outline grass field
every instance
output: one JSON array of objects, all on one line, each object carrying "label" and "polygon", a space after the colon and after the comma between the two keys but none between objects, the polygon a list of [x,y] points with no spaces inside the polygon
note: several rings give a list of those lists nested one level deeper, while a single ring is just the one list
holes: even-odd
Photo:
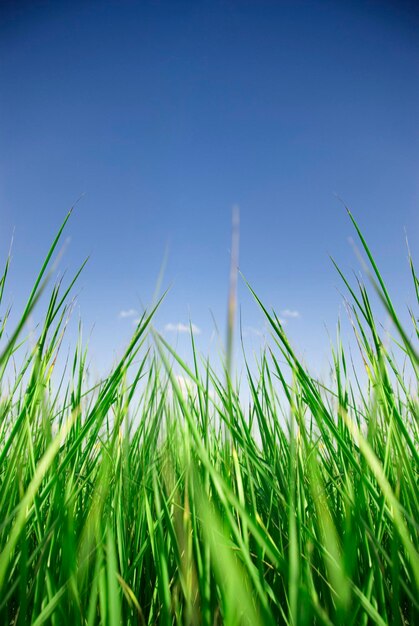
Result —
[{"label": "grass field", "polygon": [[[338,336],[331,354],[333,385],[316,379],[297,357],[278,318],[260,303],[272,331],[271,346],[260,358],[258,372],[246,371],[252,401],[244,406],[235,378],[197,355],[186,365],[152,327],[153,309],[143,315],[124,354],[107,377],[90,387],[86,350],[81,337],[64,369],[60,347],[70,311],[73,283],[50,285],[48,270],[58,248],[65,222],[48,254],[17,326],[10,329],[4,297],[9,261],[0,280],[1,321],[0,326],[0,623],[21,625],[178,625],[369,624],[419,624],[418,355],[418,310],[411,312],[411,328],[403,328],[371,253],[354,223],[370,272],[368,288],[360,282],[354,286],[341,274],[354,334],[354,349],[361,353],[364,372],[351,373],[351,362]],[[41,296],[50,300],[34,343],[27,338],[27,321]],[[392,318],[393,340],[385,342],[379,316]],[[413,296],[419,303],[419,283],[412,262]],[[65,374],[52,384],[54,366]],[[383,306],[374,312],[377,293]],[[179,373],[190,382],[179,385]]]}]

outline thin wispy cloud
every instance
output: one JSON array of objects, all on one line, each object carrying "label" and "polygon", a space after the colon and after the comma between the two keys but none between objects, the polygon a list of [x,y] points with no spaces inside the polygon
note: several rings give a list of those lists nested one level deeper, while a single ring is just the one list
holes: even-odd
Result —
[{"label": "thin wispy cloud", "polygon": [[164,326],[164,332],[173,332],[183,334],[181,333],[186,333],[190,334],[191,329],[193,334],[199,335],[201,332],[200,328],[194,324],[188,325],[179,322],[177,323],[169,323]]},{"label": "thin wispy cloud", "polygon": [[242,333],[244,337],[253,336],[259,337],[263,337],[265,333],[263,329],[258,328],[250,326],[247,326],[243,328],[243,333]]},{"label": "thin wispy cloud", "polygon": [[119,313],[118,317],[121,318],[129,318],[138,315],[138,311],[136,309],[130,308],[131,309],[121,310]]},{"label": "thin wispy cloud", "polygon": [[301,317],[301,315],[299,311],[297,310],[286,309],[281,311],[281,315],[285,318],[297,318]]}]

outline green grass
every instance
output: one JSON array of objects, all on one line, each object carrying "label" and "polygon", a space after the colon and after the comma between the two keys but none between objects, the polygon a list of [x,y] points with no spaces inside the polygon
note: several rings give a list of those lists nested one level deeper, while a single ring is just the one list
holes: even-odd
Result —
[{"label": "green grass", "polygon": [[[339,334],[331,350],[332,384],[316,379],[296,355],[277,316],[260,303],[272,330],[271,346],[259,358],[257,374],[245,363],[251,401],[245,407],[228,363],[223,372],[196,353],[192,333],[193,360],[187,365],[152,327],[154,309],[143,315],[121,360],[103,380],[89,388],[88,355],[81,336],[67,365],[60,349],[71,305],[73,283],[49,287],[48,274],[62,231],[52,245],[16,328],[8,330],[9,310],[3,302],[9,261],[0,280],[0,329],[0,623],[21,626],[31,624],[102,626],[164,624],[195,625],[346,624],[419,624],[418,355],[417,311],[411,311],[411,329],[402,326],[371,252],[354,222],[368,264],[373,297],[360,281],[355,287],[341,274],[348,298],[347,306],[364,372],[351,371],[351,356],[344,351]],[[37,327],[35,343],[26,336],[27,321],[41,296],[49,298],[43,323]],[[393,323],[394,336],[389,346],[374,309],[378,295]],[[412,261],[413,294],[418,305],[419,285]],[[180,386],[179,373],[191,383]],[[53,369],[65,372],[58,381]]]}]

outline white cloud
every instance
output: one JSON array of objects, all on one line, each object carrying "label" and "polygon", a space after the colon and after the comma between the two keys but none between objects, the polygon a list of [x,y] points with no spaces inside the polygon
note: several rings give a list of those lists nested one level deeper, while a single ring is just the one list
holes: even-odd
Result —
[{"label": "white cloud", "polygon": [[132,309],[122,310],[119,313],[119,317],[122,318],[129,318],[134,316],[138,314],[138,312],[136,309],[130,308]]},{"label": "white cloud", "polygon": [[294,310],[286,309],[282,311],[281,310],[281,315],[286,318],[297,318],[301,317],[300,313],[298,310]]},{"label": "white cloud", "polygon": [[164,326],[164,331],[167,332],[186,333],[190,334],[191,329],[193,334],[197,334],[197,335],[201,333],[201,329],[197,326],[195,324],[191,324],[191,326],[185,324],[178,322],[180,323],[169,323]]},{"label": "white cloud", "polygon": [[243,328],[243,335],[244,337],[249,336],[254,336],[261,337],[265,334],[263,329],[261,329],[249,326],[247,326]]}]

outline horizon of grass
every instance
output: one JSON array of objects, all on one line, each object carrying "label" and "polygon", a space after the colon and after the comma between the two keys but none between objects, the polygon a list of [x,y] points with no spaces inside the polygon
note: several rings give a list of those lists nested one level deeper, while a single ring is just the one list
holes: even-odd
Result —
[{"label": "horizon of grass", "polygon": [[[75,348],[55,386],[52,381],[71,309],[70,293],[85,263],[65,288],[61,281],[53,286],[34,346],[20,336],[29,316],[47,289],[51,263],[70,214],[65,220],[46,257],[16,328],[8,333],[9,308],[3,303],[10,257],[0,278],[0,387],[0,619],[3,624],[106,626],[155,624],[251,626],[280,624],[411,625],[419,623],[419,489],[418,314],[410,310],[411,330],[403,328],[382,277],[358,225],[349,213],[369,265],[368,276],[397,333],[387,346],[367,288],[359,279],[354,288],[335,264],[347,291],[346,306],[368,381],[364,386],[349,374],[350,362],[338,333],[332,350],[333,385],[317,380],[297,356],[277,315],[266,309],[253,289],[248,286],[270,325],[273,342],[261,354],[256,375],[243,354],[251,401],[244,406],[231,369],[231,334],[222,378],[211,363],[197,352],[191,327],[192,363],[185,363],[169,343],[152,328],[153,316],[161,300],[142,316],[122,357],[105,378],[91,385],[81,327]],[[419,304],[419,281],[409,252],[415,299]],[[189,382],[181,386],[177,371]],[[231,303],[229,325],[232,334]]]}]

